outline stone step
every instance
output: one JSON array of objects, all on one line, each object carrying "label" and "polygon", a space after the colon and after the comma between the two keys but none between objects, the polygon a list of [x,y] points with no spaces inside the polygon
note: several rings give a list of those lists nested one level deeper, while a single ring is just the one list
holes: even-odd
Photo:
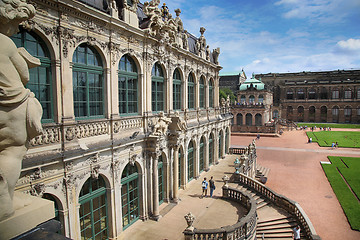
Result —
[{"label": "stone step", "polygon": [[258,230],[256,231],[263,232],[267,232],[276,230],[291,229],[291,230],[298,224],[291,223],[293,224],[289,223],[282,223],[280,224],[271,226],[259,227],[255,228]]},{"label": "stone step", "polygon": [[[292,236],[292,231],[293,233],[292,229],[287,229],[289,230],[280,230],[274,231],[264,232],[265,235],[269,235],[273,236],[276,235],[285,235],[290,236],[288,235]],[[264,233],[261,231],[256,231],[258,236],[258,234],[260,234]]]},{"label": "stone step", "polygon": [[268,205],[269,203],[265,201],[257,205],[257,210],[259,210],[259,209],[264,207]]},{"label": "stone step", "polygon": [[285,222],[296,222],[294,218],[290,217],[283,217],[279,218],[276,218],[264,221],[258,221],[257,225],[260,226],[268,226],[275,225],[280,223],[281,224]]},{"label": "stone step", "polygon": [[265,171],[264,169],[263,176],[267,177],[270,171],[270,170],[268,167]]}]

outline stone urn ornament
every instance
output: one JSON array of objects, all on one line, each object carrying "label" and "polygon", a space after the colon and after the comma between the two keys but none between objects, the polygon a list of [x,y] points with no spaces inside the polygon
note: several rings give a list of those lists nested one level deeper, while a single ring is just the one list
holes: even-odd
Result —
[{"label": "stone urn ornament", "polygon": [[195,219],[195,217],[190,211],[188,214],[184,216],[184,217],[186,221],[188,226],[187,226],[186,230],[191,231],[193,231],[194,230],[193,223]]}]

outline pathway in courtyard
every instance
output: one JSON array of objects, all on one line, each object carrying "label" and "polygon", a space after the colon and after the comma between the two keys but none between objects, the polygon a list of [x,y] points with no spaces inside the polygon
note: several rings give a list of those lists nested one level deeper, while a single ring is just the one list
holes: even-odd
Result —
[{"label": "pathway in courtyard", "polygon": [[[317,143],[308,144],[305,131],[298,130],[294,130],[289,132],[285,132],[281,137],[261,137],[259,141],[256,141],[257,149],[257,163],[263,166],[271,169],[268,175],[268,180],[266,184],[275,191],[299,203],[309,217],[317,232],[323,240],[336,240],[341,239],[352,240],[356,240],[360,239],[360,232],[352,230],[349,225],[341,207],[320,165],[320,161],[328,161],[327,155],[339,156],[360,157],[360,149],[341,148],[337,149],[325,148],[319,147]],[[231,146],[247,146],[254,136],[231,136]]]}]

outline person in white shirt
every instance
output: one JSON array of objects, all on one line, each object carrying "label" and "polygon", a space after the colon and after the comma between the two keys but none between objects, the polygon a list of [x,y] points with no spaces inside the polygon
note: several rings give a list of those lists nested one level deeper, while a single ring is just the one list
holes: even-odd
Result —
[{"label": "person in white shirt", "polygon": [[300,240],[300,226],[298,225],[294,228],[293,229],[293,239],[296,240]]}]

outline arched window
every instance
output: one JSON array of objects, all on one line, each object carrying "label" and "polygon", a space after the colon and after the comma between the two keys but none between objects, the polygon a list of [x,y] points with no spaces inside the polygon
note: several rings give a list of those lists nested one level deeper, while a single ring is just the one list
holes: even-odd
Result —
[{"label": "arched window", "polygon": [[287,89],[287,97],[285,98],[289,99],[293,99],[294,97],[294,93],[292,89]]},{"label": "arched window", "polygon": [[219,161],[222,156],[222,152],[223,146],[222,147],[223,143],[223,138],[222,131],[220,131],[219,134],[219,142],[218,140],[219,145],[217,146],[219,146],[218,151],[218,155]]},{"label": "arched window", "polygon": [[164,77],[163,70],[159,63],[155,63],[155,64],[152,69],[152,111],[156,112],[159,111],[164,111],[165,88],[164,81]]},{"label": "arched window", "polygon": [[250,104],[254,104],[255,102],[255,96],[254,95],[250,95],[249,98],[249,102]]},{"label": "arched window", "polygon": [[86,181],[81,190],[79,198],[79,202],[80,206],[79,210],[80,222],[80,227],[81,239],[109,239],[108,206],[107,199],[105,182],[103,178],[99,175],[98,179],[90,178]]},{"label": "arched window", "polygon": [[204,137],[202,137],[200,143],[199,148],[200,146],[199,151],[199,170],[201,173],[204,169],[204,161],[205,157],[204,156],[205,152],[204,150],[205,146],[204,144],[205,140],[204,142]]},{"label": "arched window", "polygon": [[237,125],[241,126],[242,124],[243,126],[243,115],[240,113],[238,113],[237,116]]},{"label": "arched window", "polygon": [[214,147],[213,134],[210,134],[209,143],[209,165],[212,165],[214,162]]},{"label": "arched window", "polygon": [[259,95],[258,99],[258,103],[263,104],[264,98],[264,96],[263,95]]},{"label": "arched window", "polygon": [[79,118],[84,117],[104,117],[104,86],[103,77],[104,77],[102,64],[100,56],[94,48],[84,43],[77,47],[74,53],[73,58],[73,86],[74,108],[75,117]]},{"label": "arched window", "polygon": [[193,143],[191,140],[188,146],[188,181],[192,180],[194,177],[194,152]]},{"label": "arched window", "polygon": [[310,122],[314,122],[315,120],[315,107],[314,106],[310,106],[309,109],[309,120]]},{"label": "arched window", "polygon": [[299,106],[297,110],[298,110],[298,120],[299,122],[303,122],[304,120],[304,107],[303,106]]},{"label": "arched window", "polygon": [[122,225],[125,230],[128,227],[139,219],[139,184],[140,180],[138,170],[136,165],[127,164],[125,168],[122,173],[121,180],[121,194],[122,216]]},{"label": "arched window", "polygon": [[179,149],[178,155],[179,153],[178,162],[178,185],[180,189],[182,181],[181,177],[182,173],[182,167],[181,169],[183,156],[181,149]]},{"label": "arched window", "polygon": [[241,95],[241,96],[240,100],[241,104],[245,104],[246,102],[246,96],[245,95]]},{"label": "arched window", "polygon": [[177,69],[176,68],[173,74],[173,109],[176,110],[181,110],[181,98],[182,88],[181,75],[179,70]]},{"label": "arched window", "polygon": [[333,122],[335,123],[339,122],[339,108],[338,106],[334,106],[332,109],[332,114]]},{"label": "arched window", "polygon": [[194,78],[192,73],[190,73],[188,77],[188,108],[190,109],[194,109],[195,107],[195,85]]},{"label": "arched window", "polygon": [[262,115],[259,113],[258,112],[255,116],[255,125],[257,126],[261,126],[262,124]]},{"label": "arched window", "polygon": [[164,175],[163,160],[162,156],[159,156],[158,161],[158,182],[159,200],[159,204],[163,203],[165,195],[164,186]]},{"label": "arched window", "polygon": [[308,93],[309,97],[309,99],[316,99],[316,90],[312,88],[311,88]]},{"label": "arched window", "polygon": [[350,123],[351,122],[352,114],[352,108],[350,106],[346,106],[344,109],[344,113],[345,121],[346,123]]},{"label": "arched window", "polygon": [[124,55],[121,59],[119,64],[118,81],[119,105],[119,113],[121,114],[138,113],[138,77],[137,68],[135,63],[133,59],[128,55]]},{"label": "arched window", "polygon": [[252,115],[253,114],[247,113],[245,117],[247,119],[245,119],[247,127],[248,126],[252,126]]},{"label": "arched window", "polygon": [[205,81],[203,75],[200,79],[199,84],[199,100],[200,108],[204,108],[205,106],[205,90],[204,83]]},{"label": "arched window", "polygon": [[52,84],[51,85],[52,80],[51,67],[51,61],[49,52],[44,41],[38,36],[25,30],[21,29],[21,31],[17,34],[12,36],[11,38],[14,42],[18,48],[23,47],[33,56],[41,60],[41,65],[38,67],[29,69],[30,79],[26,86],[28,88],[34,93],[36,97],[40,102],[43,109],[42,122],[45,123],[53,121]]},{"label": "arched window", "polygon": [[322,106],[320,109],[320,114],[321,122],[327,122],[327,108],[326,106]]},{"label": "arched window", "polygon": [[209,107],[212,108],[214,107],[214,89],[213,89],[214,87],[212,79],[210,79],[209,84]]},{"label": "arched window", "polygon": [[305,99],[305,94],[303,89],[298,89],[297,94],[297,99]]}]

